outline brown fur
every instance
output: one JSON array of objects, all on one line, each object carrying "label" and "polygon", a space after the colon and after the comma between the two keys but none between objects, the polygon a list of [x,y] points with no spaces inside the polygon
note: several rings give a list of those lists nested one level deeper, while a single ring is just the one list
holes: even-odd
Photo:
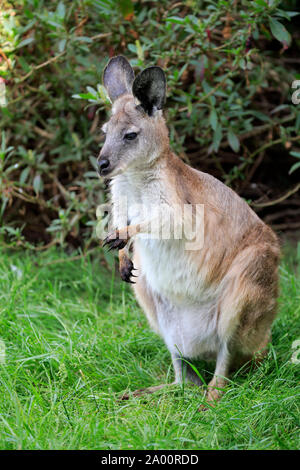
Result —
[{"label": "brown fur", "polygon": [[[115,100],[112,117],[108,124],[108,138],[100,154],[112,161],[112,175],[123,174],[118,184],[111,183],[113,204],[117,207],[120,190],[130,191],[136,198],[146,199],[146,203],[162,202],[172,208],[186,204],[203,204],[205,208],[204,217],[204,245],[202,249],[184,252],[184,266],[178,264],[178,272],[170,273],[174,278],[171,295],[161,285],[161,294],[153,290],[141,258],[141,245],[135,241],[133,263],[139,274],[134,287],[135,294],[153,329],[160,334],[157,307],[161,297],[172,305],[189,299],[190,294],[182,292],[178,283],[185,280],[181,271],[189,277],[191,272],[207,291],[216,293],[216,334],[223,342],[217,355],[216,373],[208,387],[207,400],[212,402],[221,396],[229,370],[235,364],[241,364],[258,355],[263,356],[270,338],[271,326],[276,314],[276,300],[278,292],[278,266],[280,253],[279,244],[276,236],[238,195],[212,176],[189,167],[170,150],[167,126],[159,110],[152,117],[143,112],[130,94],[124,94]],[[119,249],[139,234],[149,233],[151,221],[146,220],[122,228],[115,220],[116,230],[105,239],[111,247]],[[127,152],[120,138],[124,130],[133,126],[140,134],[140,143],[142,150]],[[120,272],[130,268],[126,252],[122,249],[120,253]],[[180,377],[177,360],[173,352],[172,357],[176,375]],[[178,252],[178,260],[182,256],[182,252]]]}]

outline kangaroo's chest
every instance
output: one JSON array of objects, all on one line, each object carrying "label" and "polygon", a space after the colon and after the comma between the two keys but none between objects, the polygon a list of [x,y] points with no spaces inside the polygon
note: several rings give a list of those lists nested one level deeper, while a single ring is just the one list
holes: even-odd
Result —
[{"label": "kangaroo's chest", "polygon": [[135,246],[138,251],[141,272],[145,277],[148,284],[154,292],[168,297],[175,303],[192,303],[197,302],[200,298],[205,301],[210,300],[213,296],[210,287],[206,286],[205,273],[201,266],[198,254],[189,252],[185,248],[185,240],[176,240],[172,239],[166,240],[147,238],[141,234],[135,241]]},{"label": "kangaroo's chest", "polygon": [[147,182],[141,181],[136,182],[129,179],[122,175],[120,177],[116,178],[111,187],[112,211],[112,218],[114,226],[119,229],[127,225],[134,225],[142,222],[152,217],[155,210],[159,207],[161,200],[161,193],[159,185],[157,183],[147,184]]},{"label": "kangaroo's chest", "polygon": [[[180,351],[184,356],[192,358],[214,353],[217,347],[216,320],[217,322],[216,293],[206,285],[204,268],[201,267],[201,257],[198,252],[190,253],[185,249],[186,239],[155,239],[152,234],[140,234],[135,237],[134,246],[138,252],[139,264],[139,270],[138,275],[145,277],[146,281],[152,292],[156,306],[158,327],[169,349],[175,352]],[[153,191],[150,195],[145,191],[141,193],[134,191],[128,191],[127,185],[127,219],[131,225],[143,222],[147,216],[152,217],[149,201],[160,203],[158,192]],[[118,196],[123,193],[122,188],[118,187],[114,193]],[[123,223],[116,218],[116,225],[119,229]]]},{"label": "kangaroo's chest", "polygon": [[[140,268],[152,290],[168,296],[176,302],[197,301],[200,297],[204,300],[211,297],[210,290],[205,285],[205,267],[201,267],[201,252],[189,252],[186,248],[186,240],[183,235],[179,239],[175,239],[172,235],[171,221],[169,232],[165,223],[164,223],[163,234],[156,225],[171,219],[163,217],[167,210],[167,197],[162,193],[161,188],[154,183],[143,188],[136,185],[130,187],[126,181],[121,180],[114,188],[114,219],[116,228],[123,228],[125,219],[129,225],[141,224],[146,221],[157,221],[150,227],[150,233],[141,233],[135,236],[134,243],[139,252]],[[122,220],[118,219],[120,195],[126,195],[123,202],[123,206],[126,210],[126,216]]]}]

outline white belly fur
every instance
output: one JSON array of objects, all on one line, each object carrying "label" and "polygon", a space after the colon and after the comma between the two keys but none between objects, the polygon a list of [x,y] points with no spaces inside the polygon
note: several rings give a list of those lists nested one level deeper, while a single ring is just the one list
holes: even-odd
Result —
[{"label": "white belly fur", "polygon": [[[139,255],[141,272],[145,277],[153,295],[157,313],[157,327],[171,353],[180,353],[185,357],[190,358],[214,356],[218,349],[219,341],[217,334],[217,310],[218,294],[215,288],[211,290],[205,287],[204,281],[205,273],[201,272],[197,263],[189,262],[189,259],[193,260],[193,255],[189,258],[184,250],[185,240],[159,240],[151,239],[145,234],[141,234],[135,237],[134,243]],[[143,218],[135,204],[142,202],[147,207],[151,207],[151,204],[160,203],[160,194],[159,187],[154,186],[152,191],[147,191],[147,185],[143,184],[139,190],[135,188],[139,185],[130,183],[122,174],[112,185],[112,196],[113,206],[117,205],[119,195],[126,194],[128,199],[128,219],[132,225],[142,222]],[[113,213],[114,223],[117,229],[124,227],[124,222],[117,219],[115,210]]]},{"label": "white belly fur", "polygon": [[140,260],[140,268],[153,292],[157,314],[158,327],[170,352],[179,353],[188,358],[205,357],[210,356],[214,357],[218,349],[219,341],[217,334],[217,308],[216,289],[213,294],[209,289],[205,288],[198,265],[187,265],[187,259],[182,240],[157,240],[137,239],[136,243]]}]

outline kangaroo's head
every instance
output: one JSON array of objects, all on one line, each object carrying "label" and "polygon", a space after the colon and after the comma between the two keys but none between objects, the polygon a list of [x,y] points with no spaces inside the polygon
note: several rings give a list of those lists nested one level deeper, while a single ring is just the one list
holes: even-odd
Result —
[{"label": "kangaroo's head", "polygon": [[167,128],[161,111],[165,100],[166,90],[166,82],[165,75],[162,69],[158,67],[150,67],[145,69],[134,78],[134,73],[128,61],[122,56],[118,56],[111,59],[105,69],[103,79],[104,85],[112,102],[112,114],[108,122],[103,125],[102,129],[106,136],[104,144],[98,159],[99,173],[103,176],[113,177],[130,168],[134,170],[146,167],[159,157],[168,148],[169,142]]}]

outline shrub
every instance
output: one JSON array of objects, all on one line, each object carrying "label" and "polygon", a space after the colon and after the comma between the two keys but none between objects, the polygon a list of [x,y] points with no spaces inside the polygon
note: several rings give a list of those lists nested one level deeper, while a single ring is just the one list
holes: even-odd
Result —
[{"label": "shrub", "polygon": [[105,201],[105,189],[94,168],[102,138],[98,130],[100,124],[106,117],[107,101],[101,82],[102,71],[110,56],[121,53],[130,60],[136,71],[150,65],[159,65],[166,70],[168,82],[168,100],[166,112],[172,147],[185,161],[220,178],[247,199],[264,202],[294,191],[295,208],[265,211],[261,214],[286,226],[297,225],[295,218],[300,210],[294,187],[299,178],[299,149],[300,107],[291,102],[292,82],[300,77],[295,70],[300,39],[296,22],[299,9],[296,1],[264,0],[232,0],[171,2],[167,1],[95,0],[55,1],[18,0],[4,3],[1,13],[0,34],[0,92],[2,141],[0,150],[1,220],[0,236],[5,243],[24,246],[70,243],[74,246],[88,246],[95,238],[92,228],[95,223],[97,205]]}]

